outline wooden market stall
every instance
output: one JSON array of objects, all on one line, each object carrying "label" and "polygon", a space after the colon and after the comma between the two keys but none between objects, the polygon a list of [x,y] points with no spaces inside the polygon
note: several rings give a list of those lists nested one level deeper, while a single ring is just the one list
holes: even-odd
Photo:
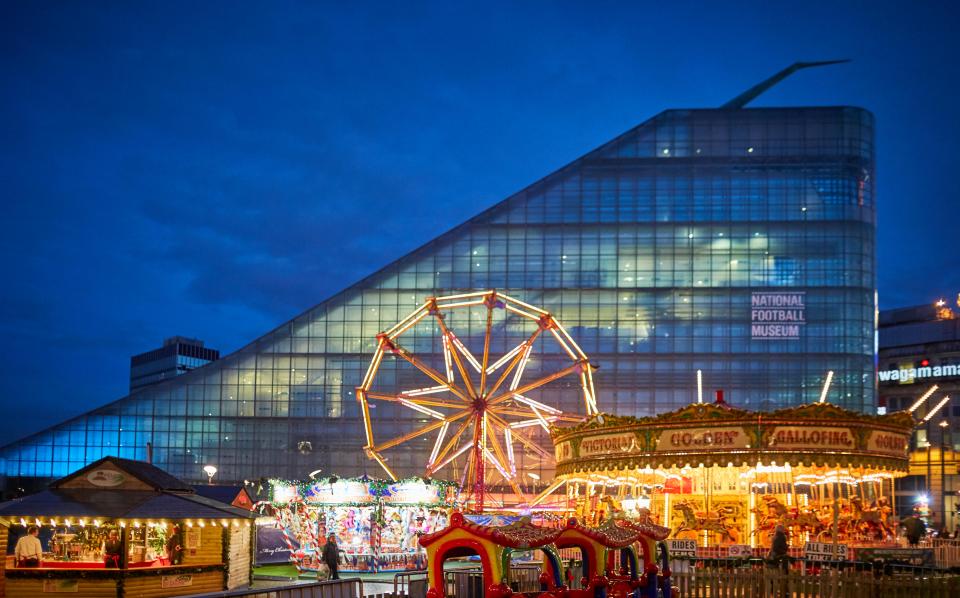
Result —
[{"label": "wooden market stall", "polygon": [[893,541],[893,479],[907,474],[907,451],[914,420],[905,412],[876,416],[845,410],[829,403],[816,403],[766,413],[747,411],[721,403],[698,403],[655,417],[638,418],[599,414],[576,426],[551,429],[558,464],[554,487],[566,486],[566,504],[590,524],[621,510],[629,514],[641,511],[674,530],[675,537],[697,540],[702,545],[767,543],[766,535],[779,522],[807,540],[832,540],[834,535],[848,544],[873,544]]},{"label": "wooden market stall", "polygon": [[[249,586],[252,554],[252,512],[197,495],[192,487],[152,465],[143,462],[106,457],[51,484],[47,490],[0,505],[0,541],[6,542],[7,554],[0,562],[0,596],[25,597],[51,593],[71,593],[80,597],[167,597],[245,587]],[[37,532],[43,551],[37,567],[16,559],[14,548],[17,540],[33,531]]]}]

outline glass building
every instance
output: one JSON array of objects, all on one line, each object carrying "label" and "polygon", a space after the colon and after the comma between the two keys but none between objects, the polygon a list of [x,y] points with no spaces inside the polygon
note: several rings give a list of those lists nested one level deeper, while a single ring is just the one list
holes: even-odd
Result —
[{"label": "glass building", "polygon": [[[828,400],[851,409],[874,412],[875,267],[874,124],[871,113],[851,106],[849,107],[667,110],[540,180],[220,360],[142,390],[0,449],[1,467],[9,482],[58,477],[107,455],[145,460],[150,444],[153,462],[181,479],[202,482],[205,463],[218,467],[217,482],[272,477],[301,478],[318,468],[341,475],[382,474],[363,454],[364,434],[354,393],[375,349],[375,334],[392,326],[430,295],[493,288],[551,311],[599,367],[595,377],[600,410],[639,416],[674,409],[696,400],[696,371],[702,369],[705,393],[724,388],[727,402],[739,407],[768,410],[817,400],[828,369],[836,372]],[[390,463],[398,475],[421,474],[434,440],[418,440]],[[398,434],[417,422],[387,404],[374,417]],[[576,389],[558,387],[550,402],[564,408],[579,400]],[[439,351],[436,337],[427,334],[416,341],[418,351]]]}]

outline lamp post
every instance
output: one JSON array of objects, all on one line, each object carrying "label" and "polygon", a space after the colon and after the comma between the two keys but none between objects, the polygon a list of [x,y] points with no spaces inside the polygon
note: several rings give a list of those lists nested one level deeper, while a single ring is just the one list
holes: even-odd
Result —
[{"label": "lamp post", "polygon": [[208,477],[208,485],[212,485],[212,481],[214,476],[218,470],[215,466],[211,465],[207,465],[203,467],[203,471],[205,472]]},{"label": "lamp post", "polygon": [[947,526],[945,504],[945,486],[946,482],[945,471],[945,458],[944,454],[945,448],[945,437],[946,431],[949,425],[947,421],[943,420],[939,424],[941,430],[940,455],[940,498],[941,528],[945,530]]}]

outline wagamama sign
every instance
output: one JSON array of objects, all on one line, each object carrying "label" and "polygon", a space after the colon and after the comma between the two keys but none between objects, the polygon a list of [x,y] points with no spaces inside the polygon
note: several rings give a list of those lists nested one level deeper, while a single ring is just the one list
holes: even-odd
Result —
[{"label": "wagamama sign", "polygon": [[753,292],[751,296],[751,337],[755,339],[768,340],[799,339],[802,326],[806,325],[805,310],[805,292]]},{"label": "wagamama sign", "polygon": [[960,375],[960,366],[956,365],[939,365],[937,366],[929,366],[905,368],[878,371],[878,377],[881,382],[893,381],[906,382],[910,382],[916,379],[927,378],[954,377]]}]

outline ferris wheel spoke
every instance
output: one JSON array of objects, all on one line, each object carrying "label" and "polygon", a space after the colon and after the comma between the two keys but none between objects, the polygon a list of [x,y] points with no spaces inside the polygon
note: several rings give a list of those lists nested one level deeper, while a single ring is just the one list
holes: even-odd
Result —
[{"label": "ferris wheel spoke", "polygon": [[420,435],[428,433],[441,427],[446,423],[451,423],[464,417],[470,412],[464,411],[460,413],[443,419],[437,420],[423,427],[404,435],[399,436],[369,448],[378,453],[413,439]]},{"label": "ferris wheel spoke", "polygon": [[482,358],[480,377],[480,385],[479,387],[481,395],[485,394],[487,375],[487,370],[489,362],[490,346],[492,327],[493,310],[496,303],[496,293],[492,293],[485,301],[487,312],[484,340],[484,346]]},{"label": "ferris wheel spoke", "polygon": [[450,392],[468,403],[472,400],[468,395],[453,382],[448,382],[444,376],[418,358],[406,349],[398,345],[395,345],[396,353],[398,355],[426,375],[435,381],[437,384],[447,386]]},{"label": "ferris wheel spoke", "polygon": [[518,351],[511,361],[507,368],[505,368],[496,382],[486,394],[489,396],[494,395],[510,375],[513,370],[523,361],[528,359],[530,350],[543,329],[539,327],[518,347],[524,347]]},{"label": "ferris wheel spoke", "polygon": [[[529,438],[517,428],[513,427],[511,431],[513,436],[522,444],[530,450],[538,454],[543,458],[551,461],[555,458],[551,454],[541,447],[535,442]],[[500,426],[505,427],[509,426],[509,423],[493,414],[490,414],[491,419],[497,422]]]},{"label": "ferris wheel spoke", "polygon": [[[495,459],[494,464],[498,470],[517,495],[521,503],[524,502],[524,492],[517,482],[516,477],[515,465],[513,461],[512,448],[509,452],[510,461],[508,462],[506,457],[501,449],[496,437],[495,427],[497,426],[497,422],[491,422],[492,425],[488,428],[488,433],[490,444],[494,451],[499,462],[499,464]],[[505,443],[510,432],[509,429],[504,428]],[[504,464],[509,465],[509,471]]]},{"label": "ferris wheel spoke", "polygon": [[[453,456],[445,460],[447,453],[457,444],[464,432],[469,426],[472,420],[468,418],[459,426],[456,432],[452,435],[447,443],[441,450],[433,461],[434,463],[441,462],[437,466],[428,465],[427,470],[428,477],[436,471],[442,468],[455,458],[462,454],[463,449],[458,450]],[[463,445],[469,448],[469,444]]]},{"label": "ferris wheel spoke", "polygon": [[492,406],[503,402],[517,395],[522,395],[530,391],[545,385],[553,381],[564,377],[571,373],[575,372],[584,367],[584,363],[579,362],[551,374],[491,399],[488,404]]},{"label": "ferris wheel spoke", "polygon": [[469,373],[464,366],[460,358],[459,351],[455,342],[456,338],[446,325],[443,314],[442,314],[435,298],[430,298],[427,303],[429,313],[433,315],[437,322],[442,335],[452,346],[449,353],[460,374],[470,399],[464,398],[471,401],[477,398]]},{"label": "ferris wheel spoke", "polygon": [[441,407],[453,409],[463,409],[467,407],[461,402],[453,402],[432,398],[424,398],[416,396],[409,396],[403,393],[396,395],[367,391],[365,396],[372,399],[403,404],[407,403],[411,403],[422,406],[426,406]]}]

